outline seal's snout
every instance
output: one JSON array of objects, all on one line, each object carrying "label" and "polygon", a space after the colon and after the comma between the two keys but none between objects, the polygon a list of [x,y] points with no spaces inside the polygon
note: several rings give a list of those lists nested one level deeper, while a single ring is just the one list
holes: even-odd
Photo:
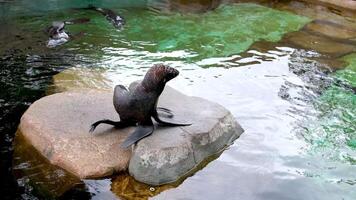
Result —
[{"label": "seal's snout", "polygon": [[179,71],[177,69],[170,67],[169,66],[167,70],[169,75],[170,73],[173,77],[173,78],[179,75]]},{"label": "seal's snout", "polygon": [[177,69],[167,66],[165,66],[165,73],[166,71],[165,76],[165,78],[166,82],[167,82],[172,79],[179,75],[179,71]]}]

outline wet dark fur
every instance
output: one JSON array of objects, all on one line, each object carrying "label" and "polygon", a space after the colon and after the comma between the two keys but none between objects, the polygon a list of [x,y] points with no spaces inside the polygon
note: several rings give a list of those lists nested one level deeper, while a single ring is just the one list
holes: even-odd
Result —
[{"label": "wet dark fur", "polygon": [[124,27],[125,21],[123,17],[115,13],[113,10],[104,8],[99,8],[92,5],[89,5],[88,9],[94,10],[100,13],[105,16],[107,20],[111,22],[115,28],[120,29]]},{"label": "wet dark fur", "polygon": [[[159,97],[163,91],[166,83],[170,80],[176,77],[179,73],[176,69],[161,64],[157,64],[150,68],[146,74],[142,82],[132,87],[130,87],[128,91],[123,85],[118,85],[115,87],[113,100],[114,106],[120,117],[120,121],[116,122],[109,120],[101,120],[93,124],[90,131],[94,131],[94,130],[98,124],[103,123],[113,125],[119,128],[138,124],[138,126],[134,132],[129,136],[123,144],[125,148],[145,137],[149,135],[153,132],[154,128],[151,117],[152,117],[160,124],[168,126],[180,126],[191,125],[189,124],[179,123],[173,122],[166,118],[172,118],[173,116],[172,112],[168,109],[164,108],[157,108],[157,105]],[[164,116],[158,113],[158,110],[166,115]]]}]

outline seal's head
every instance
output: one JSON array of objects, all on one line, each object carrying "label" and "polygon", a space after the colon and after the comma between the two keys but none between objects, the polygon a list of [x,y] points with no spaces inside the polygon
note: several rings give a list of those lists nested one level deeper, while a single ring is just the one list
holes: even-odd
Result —
[{"label": "seal's head", "polygon": [[156,64],[150,68],[146,74],[142,83],[144,84],[145,88],[160,88],[163,90],[164,87],[167,82],[179,75],[179,71],[174,68],[170,67],[166,65],[160,64]]},{"label": "seal's head", "polygon": [[65,24],[63,21],[54,21],[56,22],[52,22],[52,26],[48,28],[48,30],[47,31],[50,37],[50,38],[57,39],[64,38],[68,39],[70,37],[64,32]]}]

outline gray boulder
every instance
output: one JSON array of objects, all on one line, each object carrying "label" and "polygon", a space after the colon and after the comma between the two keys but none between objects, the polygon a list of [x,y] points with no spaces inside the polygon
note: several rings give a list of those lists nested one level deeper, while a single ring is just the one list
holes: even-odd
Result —
[{"label": "gray boulder", "polygon": [[158,126],[152,135],[142,140],[134,147],[126,151],[119,146],[135,128],[116,129],[109,125],[100,125],[93,134],[88,133],[91,123],[104,118],[115,120],[120,120],[112,104],[112,92],[86,89],[60,93],[44,97],[32,104],[22,117],[19,129],[27,140],[44,156],[53,164],[65,169],[80,178],[97,178],[107,176],[119,171],[126,171],[129,165],[129,173],[139,181],[153,185],[158,185],[175,181],[194,171],[198,165],[211,156],[222,151],[225,147],[233,142],[243,131],[229,111],[218,104],[200,98],[186,96],[167,86],[159,101],[159,105],[173,110],[176,115],[175,121],[192,122],[192,126],[180,127],[164,127]]},{"label": "gray boulder", "polygon": [[132,157],[129,166],[129,173],[137,180],[152,185],[159,185],[174,182],[183,177],[190,174],[200,164],[211,156],[220,152],[228,145],[238,138],[243,131],[230,112],[220,105],[197,97],[190,97],[182,94],[175,90],[168,87],[160,98],[160,106],[166,107],[172,109],[177,115],[175,120],[193,123],[191,126],[173,127],[160,127],[154,131],[153,135],[140,141],[134,149]]}]

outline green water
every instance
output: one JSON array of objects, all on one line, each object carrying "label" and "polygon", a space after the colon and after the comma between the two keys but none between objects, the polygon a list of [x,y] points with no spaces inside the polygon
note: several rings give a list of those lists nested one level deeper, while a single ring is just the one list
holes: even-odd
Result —
[{"label": "green water", "polygon": [[348,63],[345,69],[341,70],[336,72],[335,76],[351,86],[356,87],[356,54],[351,54],[346,56],[342,59]]},{"label": "green water", "polygon": [[[254,4],[240,4],[236,5],[222,6],[216,10],[202,14],[170,14],[164,15],[148,11],[144,9],[128,10],[122,9],[116,10],[126,19],[127,23],[123,31],[117,31],[99,14],[95,12],[81,11],[72,11],[71,18],[76,18],[87,17],[92,20],[88,24],[67,26],[68,31],[73,34],[84,31],[87,35],[66,45],[67,48],[74,48],[78,51],[84,54],[94,54],[98,56],[109,53],[107,48],[113,49],[118,48],[123,48],[132,51],[145,53],[146,52],[156,53],[162,52],[167,53],[180,51],[185,52],[183,56],[174,56],[174,60],[181,60],[187,62],[196,62],[207,58],[224,57],[238,54],[248,49],[254,42],[263,40],[275,42],[280,40],[285,33],[298,30],[307,23],[310,19],[292,14],[287,12],[279,11]],[[51,20],[69,20],[68,13],[65,12],[52,15],[50,18],[40,18],[35,21],[31,20],[30,22],[25,19],[19,23],[25,23],[33,27],[39,28],[51,23]]]},{"label": "green water", "polygon": [[[254,4],[244,4],[224,5],[213,11],[201,14],[158,13],[142,8],[124,8],[120,6],[114,9],[126,19],[127,23],[122,31],[117,30],[101,15],[94,11],[66,9],[70,4],[53,5],[57,12],[34,15],[30,17],[15,17],[14,24],[23,31],[18,34],[26,36],[23,42],[7,40],[15,48],[31,46],[30,50],[24,50],[16,62],[4,66],[9,72],[3,82],[12,83],[11,77],[17,81],[26,80],[23,86],[18,83],[6,86],[15,92],[5,97],[16,103],[22,102],[29,98],[28,106],[32,101],[33,95],[18,94],[22,87],[30,88],[34,90],[38,87],[47,88],[42,79],[51,79],[53,74],[43,69],[53,69],[57,72],[69,67],[84,71],[74,76],[99,86],[103,76],[114,84],[127,84],[134,80],[142,78],[148,67],[156,63],[164,62],[181,70],[180,76],[170,82],[172,86],[186,94],[202,97],[221,104],[230,110],[246,131],[237,141],[216,160],[174,189],[170,189],[155,197],[159,199],[182,198],[203,199],[219,199],[225,197],[244,199],[285,199],[293,194],[298,199],[330,199],[351,198],[355,194],[353,186],[355,182],[353,174],[356,156],[356,129],[355,125],[356,111],[355,93],[335,83],[336,79],[349,86],[356,86],[356,54],[343,57],[348,66],[344,69],[325,75],[326,79],[331,80],[332,85],[320,78],[320,88],[310,89],[308,84],[315,86],[294,70],[304,71],[315,77],[319,76],[308,56],[316,53],[303,50],[296,61],[292,61],[292,53],[301,50],[279,42],[287,32],[297,31],[312,19]],[[48,38],[42,31],[54,21],[73,19],[87,17],[91,19],[87,24],[68,25],[65,30],[74,36],[83,31],[83,35],[57,48],[49,49],[45,47]],[[113,191],[116,177],[110,177],[104,180],[85,180],[83,184],[92,193],[99,196],[108,193],[129,193],[136,188],[135,184],[125,191]],[[278,95],[282,88],[289,88],[289,96],[296,101],[287,101]],[[307,95],[299,89],[305,87],[307,91],[316,95],[299,105],[297,99],[302,99]],[[87,68],[99,68],[103,73],[98,76],[81,75],[88,73]],[[27,177],[17,180],[20,186],[26,185],[26,178],[41,175],[34,169]],[[259,42],[269,42],[264,51],[250,46]],[[300,122],[303,128],[302,132],[303,138],[299,138],[293,131]],[[23,72],[11,72],[14,66],[22,66]],[[39,166],[29,167],[30,171]],[[10,73],[19,73],[15,77]],[[324,193],[333,190],[333,194]]]},{"label": "green water", "polygon": [[[315,103],[315,109],[319,112],[317,116],[317,120],[308,123],[308,127],[306,133],[304,136],[311,145],[311,152],[315,154],[322,154],[324,158],[348,163],[352,165],[356,164],[356,97],[355,92],[345,89],[335,85],[333,85],[321,94]],[[354,54],[342,58],[348,63],[345,69],[337,71],[334,75],[336,78],[344,83],[354,87],[356,86],[356,55]]]}]

